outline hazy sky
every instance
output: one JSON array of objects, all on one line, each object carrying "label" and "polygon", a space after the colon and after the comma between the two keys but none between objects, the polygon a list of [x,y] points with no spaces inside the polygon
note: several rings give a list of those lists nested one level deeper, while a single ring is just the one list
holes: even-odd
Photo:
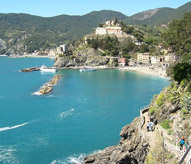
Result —
[{"label": "hazy sky", "polygon": [[191,2],[188,0],[0,0],[0,13],[26,13],[34,15],[44,16],[47,17],[59,15],[63,14],[72,15],[81,15],[94,11],[102,10],[106,9],[118,11],[130,16],[138,12],[144,11],[145,10],[157,8],[162,7],[167,7],[176,8],[188,2]]}]

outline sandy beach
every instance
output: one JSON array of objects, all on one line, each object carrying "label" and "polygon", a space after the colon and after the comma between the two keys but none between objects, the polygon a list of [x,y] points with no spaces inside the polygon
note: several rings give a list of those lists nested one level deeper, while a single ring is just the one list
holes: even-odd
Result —
[{"label": "sandy beach", "polygon": [[170,78],[168,77],[167,77],[166,70],[164,68],[160,67],[152,68],[154,67],[142,66],[134,66],[136,67],[129,66],[125,66],[127,67],[122,67],[118,68],[119,70],[130,71],[134,71],[138,73],[150,75],[157,76],[163,78]]}]

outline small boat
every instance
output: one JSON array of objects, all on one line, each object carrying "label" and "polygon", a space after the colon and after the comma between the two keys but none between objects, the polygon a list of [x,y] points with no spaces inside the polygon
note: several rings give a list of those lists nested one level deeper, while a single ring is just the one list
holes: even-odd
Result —
[{"label": "small boat", "polygon": [[43,64],[40,68],[40,71],[47,72],[56,72],[56,67],[47,67],[44,65]]},{"label": "small boat", "polygon": [[85,68],[82,68],[78,71],[83,72],[95,71],[97,70],[93,68],[89,68],[83,67]]}]

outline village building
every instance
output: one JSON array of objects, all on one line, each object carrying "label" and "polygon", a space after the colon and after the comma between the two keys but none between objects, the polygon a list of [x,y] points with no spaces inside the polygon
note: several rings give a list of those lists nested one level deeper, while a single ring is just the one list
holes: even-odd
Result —
[{"label": "village building", "polygon": [[122,34],[122,31],[121,27],[106,27],[106,30],[108,35],[113,34]]},{"label": "village building", "polygon": [[151,64],[156,64],[160,63],[164,61],[164,57],[162,56],[152,56],[150,57],[151,61]]},{"label": "village building", "polygon": [[167,54],[169,55],[165,55],[164,60],[166,62],[171,63],[175,62],[179,60],[179,56],[177,56],[173,54]]},{"label": "village building", "polygon": [[114,27],[110,26],[111,27],[97,27],[95,31],[95,34],[98,35],[106,35],[109,34],[107,35],[118,34],[122,34],[122,30],[121,27],[115,26]]},{"label": "village building", "polygon": [[59,54],[63,54],[67,52],[68,52],[68,45],[67,44],[63,44],[64,45],[60,45],[58,48],[57,46],[57,53]]},{"label": "village building", "polygon": [[118,58],[118,65],[121,66],[126,66],[127,62],[127,59],[125,58]]},{"label": "village building", "polygon": [[105,27],[97,27],[95,31],[95,34],[98,35],[106,35],[107,33],[107,31]]},{"label": "village building", "polygon": [[137,61],[138,63],[149,64],[151,63],[150,54],[148,53],[138,53],[137,56]]}]

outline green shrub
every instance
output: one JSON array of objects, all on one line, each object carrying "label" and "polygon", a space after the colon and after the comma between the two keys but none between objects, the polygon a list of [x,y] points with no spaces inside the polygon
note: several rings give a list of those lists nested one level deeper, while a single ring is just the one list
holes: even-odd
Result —
[{"label": "green shrub", "polygon": [[156,108],[152,106],[149,108],[149,112],[151,116],[152,115],[156,112]]},{"label": "green shrub", "polygon": [[188,81],[187,79],[183,79],[180,83],[181,86],[183,86],[187,85]]},{"label": "green shrub", "polygon": [[63,54],[59,54],[59,57],[64,57],[64,55]]},{"label": "green shrub", "polygon": [[173,131],[172,129],[169,129],[168,132],[169,135],[172,135]]},{"label": "green shrub", "polygon": [[184,108],[181,110],[183,114],[188,114],[190,112],[186,109]]},{"label": "green shrub", "polygon": [[161,93],[158,97],[156,103],[159,107],[160,106],[164,103],[164,93]]},{"label": "green shrub", "polygon": [[164,120],[159,124],[165,129],[170,129],[170,124],[169,126],[170,121],[168,120]]}]

